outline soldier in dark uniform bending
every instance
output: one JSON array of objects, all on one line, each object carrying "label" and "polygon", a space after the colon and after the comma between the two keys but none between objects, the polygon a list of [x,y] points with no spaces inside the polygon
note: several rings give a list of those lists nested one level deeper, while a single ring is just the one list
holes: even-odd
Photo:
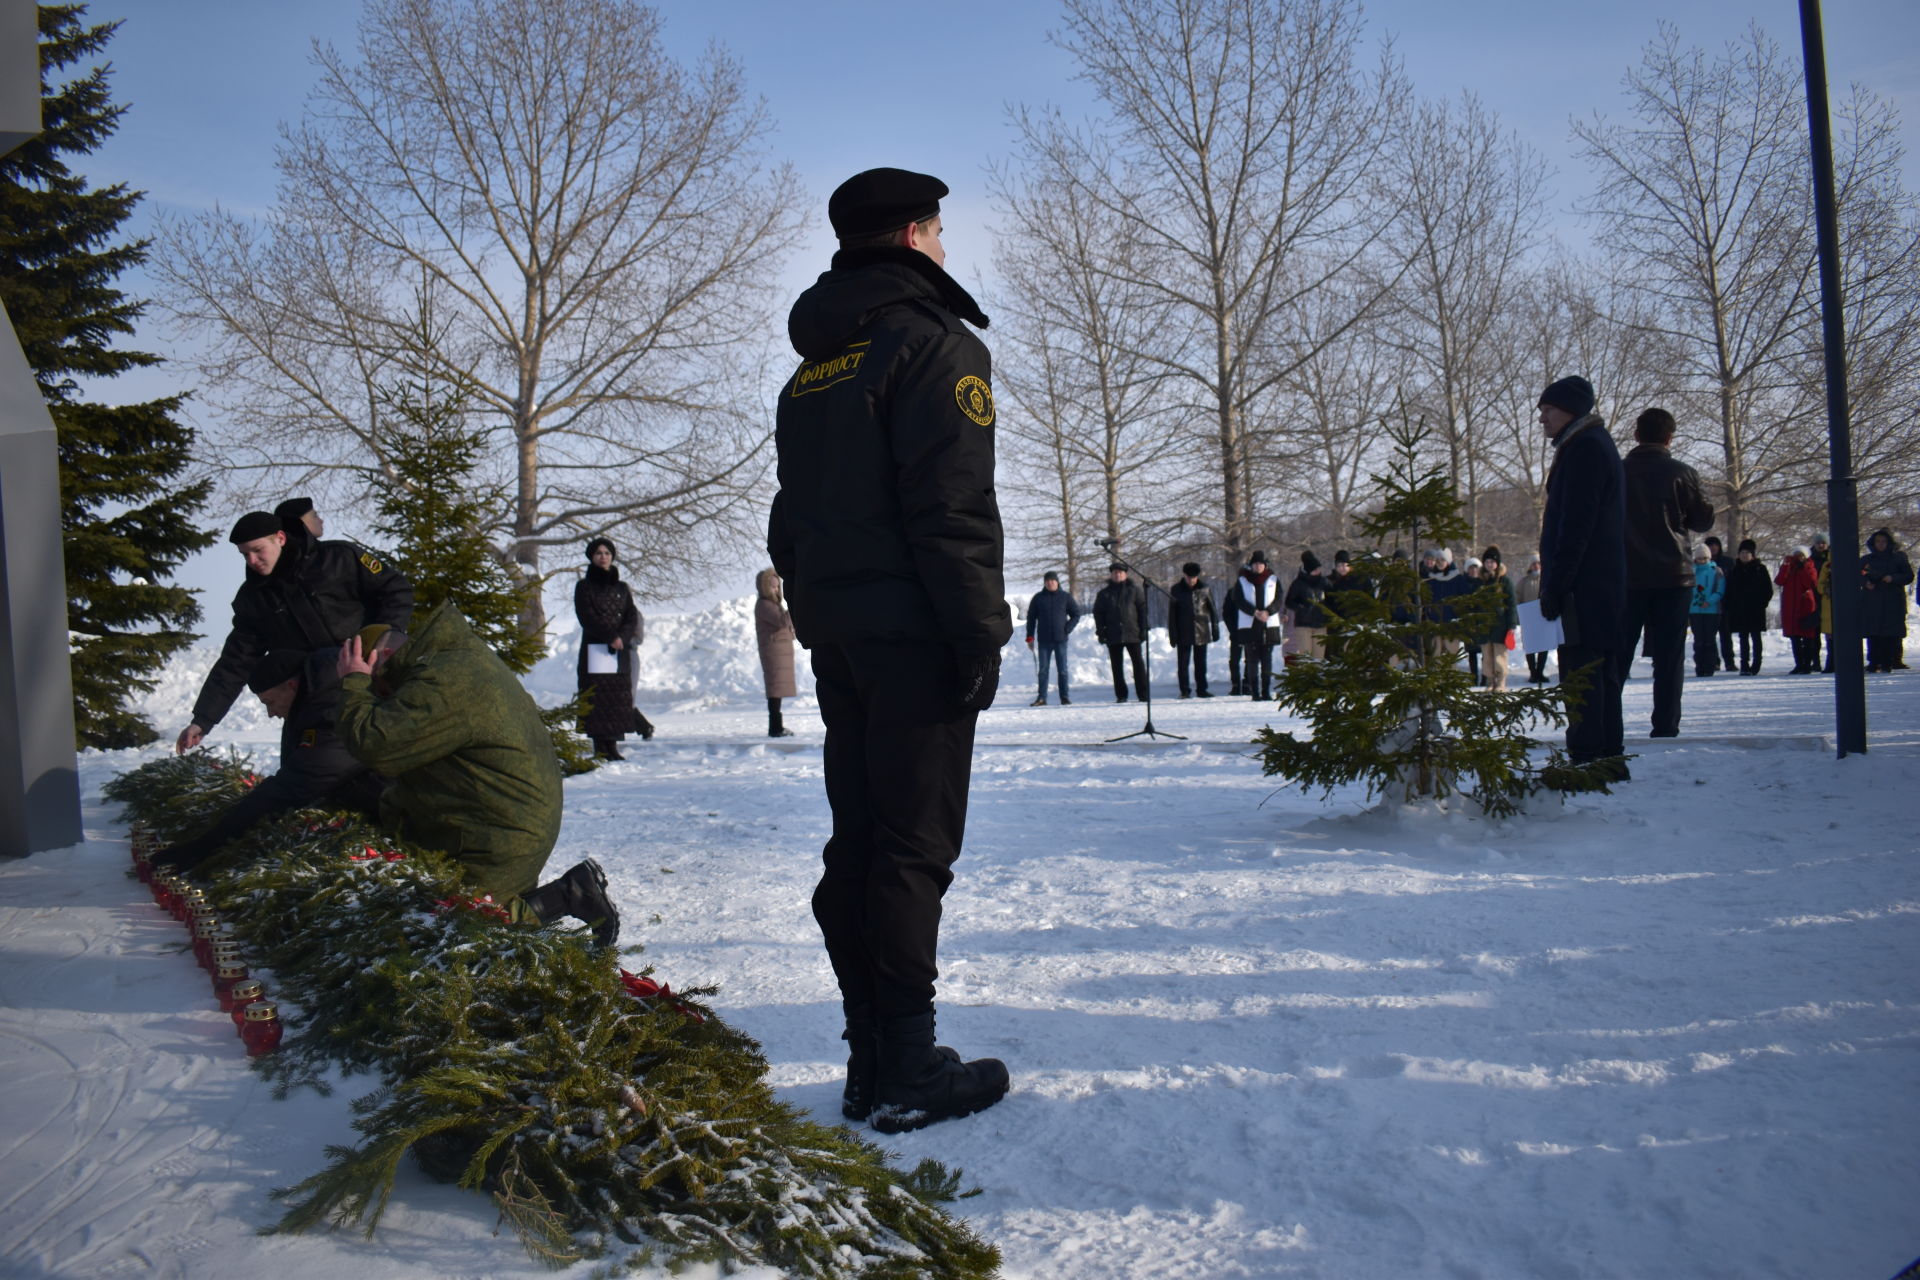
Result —
[{"label": "soldier in dark uniform bending", "polygon": [[413,584],[374,554],[349,542],[316,540],[299,519],[287,520],[262,511],[243,515],[228,537],[246,560],[247,577],[233,601],[233,625],[220,656],[206,678],[194,707],[192,722],[178,735],[176,751],[190,751],[224,717],[251,676],[254,665],[269,651],[335,649],[366,625],[380,622],[404,631],[413,609]]},{"label": "soldier in dark uniform bending", "polygon": [[337,652],[327,649],[315,651],[281,650],[266,654],[254,664],[248,683],[273,718],[283,720],[279,771],[255,785],[201,834],[179,842],[154,855],[154,864],[188,872],[262,820],[299,808],[320,807],[354,809],[373,816],[384,781],[350,754],[335,730],[341,707],[341,685],[336,672]]},{"label": "soldier in dark uniform bending", "polygon": [[1012,633],[1003,580],[1002,530],[994,488],[993,405],[988,351],[968,327],[988,324],[976,303],[943,268],[939,180],[893,168],[857,174],[833,193],[827,211],[841,246],[826,273],[794,304],[788,330],[802,363],[779,396],[776,433],[779,483],[767,531],[770,557],[785,584],[797,637],[810,651],[826,738],[823,763],[834,828],[812,904],[843,998],[850,1058],[842,1112],[891,1134],[989,1107],[1007,1092],[1008,1072],[997,1059],[967,1062],[935,1043],[933,1005],[940,906],[964,835],[975,721],[996,691],[1000,651]]}]

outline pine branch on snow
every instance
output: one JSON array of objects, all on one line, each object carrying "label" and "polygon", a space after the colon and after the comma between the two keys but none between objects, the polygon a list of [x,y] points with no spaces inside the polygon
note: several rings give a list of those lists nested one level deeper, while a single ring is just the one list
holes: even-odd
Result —
[{"label": "pine branch on snow", "polygon": [[[930,1161],[906,1175],[888,1166],[883,1151],[842,1127],[814,1124],[772,1096],[759,1046],[712,1014],[695,990],[643,1002],[626,993],[617,967],[576,933],[513,926],[463,892],[455,865],[436,853],[395,842],[365,822],[308,812],[254,828],[243,849],[209,865],[212,896],[249,946],[253,963],[271,972],[289,1029],[281,1050],[256,1064],[283,1091],[332,1067],[375,1074],[382,1087],[354,1103],[360,1145],[330,1149],[327,1169],[280,1193],[292,1206],[274,1230],[301,1231],[326,1223],[376,1229],[401,1159],[410,1151],[432,1173],[490,1193],[533,1257],[555,1264],[608,1255],[618,1241],[674,1260],[758,1263],[801,1277],[985,1277],[997,1270],[998,1252],[936,1206],[956,1193],[958,1177]],[[248,785],[245,759],[202,752],[152,763],[113,781],[106,794],[165,836],[199,826]]]}]

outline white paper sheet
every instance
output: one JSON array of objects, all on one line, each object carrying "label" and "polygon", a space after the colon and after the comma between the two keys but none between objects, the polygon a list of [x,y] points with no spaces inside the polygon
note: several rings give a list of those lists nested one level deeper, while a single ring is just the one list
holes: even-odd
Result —
[{"label": "white paper sheet", "polygon": [[606,644],[589,644],[587,648],[587,670],[589,674],[608,674],[617,673],[619,666],[618,662],[619,654]]},{"label": "white paper sheet", "polygon": [[1563,628],[1558,620],[1548,621],[1543,618],[1538,600],[1518,604],[1519,632],[1518,644],[1521,651],[1528,654],[1543,652],[1556,648],[1564,642]]}]

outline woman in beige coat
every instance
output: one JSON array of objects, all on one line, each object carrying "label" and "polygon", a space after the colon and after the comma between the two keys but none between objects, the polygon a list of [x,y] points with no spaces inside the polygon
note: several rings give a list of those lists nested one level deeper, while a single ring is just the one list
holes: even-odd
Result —
[{"label": "woman in beige coat", "polygon": [[768,737],[794,736],[782,723],[781,699],[797,696],[795,677],[794,632],[792,622],[781,596],[781,581],[775,569],[765,568],[756,577],[755,623],[760,659],[762,664],[769,719]]}]

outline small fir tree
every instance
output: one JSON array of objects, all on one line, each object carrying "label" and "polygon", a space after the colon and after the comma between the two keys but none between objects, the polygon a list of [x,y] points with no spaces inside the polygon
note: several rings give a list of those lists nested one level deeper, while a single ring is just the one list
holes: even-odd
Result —
[{"label": "small fir tree", "polygon": [[[477,475],[486,450],[484,435],[466,424],[474,386],[464,378],[444,386],[425,376],[389,387],[381,397],[391,416],[379,446],[384,465],[372,473],[368,486],[379,533],[390,542],[394,565],[414,583],[417,616],[450,602],[514,673],[526,675],[545,653],[544,635],[522,631],[520,624],[529,595],[539,589],[538,581],[522,579],[497,556],[484,524],[486,512],[506,506],[505,490]],[[566,777],[592,771],[598,764],[589,742],[572,730],[588,709],[583,695],[541,712]],[[435,342],[430,307],[423,301],[415,342]]]},{"label": "small fir tree", "polygon": [[[1608,763],[1573,765],[1559,749],[1528,736],[1534,725],[1564,726],[1569,701],[1585,684],[1585,673],[1567,673],[1557,686],[1527,686],[1507,691],[1475,690],[1461,660],[1462,650],[1489,632],[1498,606],[1491,592],[1475,591],[1436,604],[1413,559],[1393,558],[1369,566],[1369,589],[1329,596],[1327,657],[1286,667],[1279,680],[1279,706],[1308,720],[1310,738],[1266,728],[1257,735],[1265,772],[1328,794],[1337,785],[1364,780],[1369,799],[1382,791],[1401,801],[1466,794],[1491,816],[1509,816],[1524,797],[1542,789],[1564,792],[1606,791],[1615,767]],[[1420,450],[1430,433],[1403,410],[1386,427],[1395,452],[1388,474],[1373,477],[1382,508],[1359,523],[1364,536],[1410,546],[1454,543],[1470,534],[1460,501],[1441,471],[1420,466]]]},{"label": "small fir tree", "polygon": [[192,641],[200,609],[191,591],[167,583],[186,559],[215,540],[191,520],[209,497],[207,481],[180,482],[192,462],[194,430],[177,420],[180,396],[115,407],[86,401],[76,378],[105,378],[161,362],[157,355],[114,348],[114,339],[130,335],[145,306],[113,286],[120,273],[145,261],[148,241],[117,241],[119,231],[142,197],[121,184],[95,189],[65,159],[93,152],[116,130],[126,107],[112,102],[104,63],[59,84],[57,74],[101,52],[119,24],[84,24],[84,4],[39,6],[42,133],[0,160],[0,295],[57,429],[76,732],[80,746],[114,749],[154,741],[156,729],[126,705],[131,694],[153,689],[153,676],[171,655]]}]

